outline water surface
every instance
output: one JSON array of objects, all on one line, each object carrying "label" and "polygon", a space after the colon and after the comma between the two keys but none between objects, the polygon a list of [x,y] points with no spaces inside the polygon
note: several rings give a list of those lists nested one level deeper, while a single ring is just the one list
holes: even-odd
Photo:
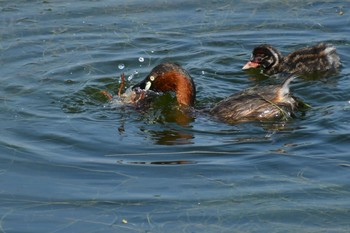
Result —
[{"label": "water surface", "polygon": [[[1,124],[0,155],[0,232],[265,232],[350,232],[350,171],[349,146],[350,76],[349,5],[347,1],[209,1],[205,3],[201,1],[14,1],[3,0],[0,5],[0,61],[1,67],[0,90]],[[272,43],[285,54],[295,49],[321,42],[334,43],[342,61],[342,68],[338,75],[314,79],[308,78],[299,79],[292,83],[292,92],[313,107],[294,119],[284,122],[257,122],[229,125],[201,114],[192,119],[187,119],[177,113],[173,95],[159,97],[155,109],[143,112],[130,108],[111,105],[100,91],[105,90],[113,94],[117,93],[121,73],[126,73],[128,87],[143,79],[154,66],[165,61],[178,62],[190,72],[197,86],[197,108],[204,108],[235,92],[251,86],[267,84],[269,80],[259,74],[242,72],[241,68],[250,56],[252,48],[261,43]]]}]

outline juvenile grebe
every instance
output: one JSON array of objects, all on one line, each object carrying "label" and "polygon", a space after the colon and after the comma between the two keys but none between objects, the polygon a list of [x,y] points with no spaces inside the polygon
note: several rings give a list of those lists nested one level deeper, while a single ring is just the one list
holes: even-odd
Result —
[{"label": "juvenile grebe", "polygon": [[241,68],[244,70],[252,68],[261,68],[264,74],[270,75],[280,73],[288,73],[311,74],[317,72],[336,72],[340,65],[340,59],[334,46],[330,44],[320,43],[320,44],[310,47],[301,48],[291,53],[284,57],[282,55],[279,51],[270,45],[266,44],[260,45],[253,50],[250,61],[249,61]]},{"label": "juvenile grebe", "polygon": [[[290,76],[280,85],[273,85],[258,87],[247,89],[232,95],[216,104],[213,108],[206,110],[212,115],[220,120],[231,123],[236,122],[260,120],[272,120],[292,116],[297,106],[297,101],[290,95],[289,88],[289,84],[296,76]],[[156,66],[144,80],[133,86],[133,90],[143,89],[144,90],[152,90],[158,92],[166,92],[170,91],[175,92],[178,103],[182,106],[193,106],[195,100],[196,94],[194,82],[188,72],[175,63],[163,63]]]}]

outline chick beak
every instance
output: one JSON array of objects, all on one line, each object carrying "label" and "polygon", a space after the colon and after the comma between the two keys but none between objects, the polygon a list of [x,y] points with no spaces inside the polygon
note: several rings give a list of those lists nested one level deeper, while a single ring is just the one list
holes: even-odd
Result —
[{"label": "chick beak", "polygon": [[250,61],[248,61],[242,68],[242,70],[248,70],[246,69],[256,68],[260,66],[260,64],[256,62]]}]

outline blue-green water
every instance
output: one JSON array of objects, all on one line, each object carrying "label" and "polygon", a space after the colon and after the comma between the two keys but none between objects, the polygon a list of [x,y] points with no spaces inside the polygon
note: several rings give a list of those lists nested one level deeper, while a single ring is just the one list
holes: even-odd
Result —
[{"label": "blue-green water", "polygon": [[[0,62],[1,66],[0,89],[0,232],[207,232],[350,232],[350,227],[350,82],[350,3],[346,1],[219,1],[53,1],[14,1],[2,0],[0,4]],[[143,79],[154,66],[164,61],[178,62],[190,72],[197,86],[197,108],[208,106],[239,90],[268,82],[265,78],[241,71],[253,47],[262,43],[272,43],[285,54],[300,47],[315,44],[322,41],[334,44],[342,60],[342,68],[338,75],[317,79],[300,79],[291,84],[293,93],[313,107],[298,117],[287,122],[260,123],[256,122],[233,125],[218,122],[205,115],[197,114],[194,119],[180,121],[176,114],[163,107],[176,104],[172,96],[161,97],[156,109],[145,112],[109,104],[99,91],[106,90],[115,94],[119,86],[119,77],[123,71],[131,79],[126,86],[132,85]],[[123,63],[124,69],[117,68]]]}]

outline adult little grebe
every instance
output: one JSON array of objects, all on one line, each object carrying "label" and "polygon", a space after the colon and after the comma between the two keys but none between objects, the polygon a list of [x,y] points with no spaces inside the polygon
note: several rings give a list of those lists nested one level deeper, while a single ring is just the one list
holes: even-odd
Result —
[{"label": "adult little grebe", "polygon": [[162,63],[153,68],[147,77],[142,81],[131,88],[136,91],[141,90],[151,90],[157,92],[166,92],[171,91],[176,93],[177,102],[181,105],[186,106],[193,106],[195,101],[196,93],[196,89],[193,80],[187,71],[177,64],[173,63]]},{"label": "adult little grebe", "polygon": [[[280,85],[274,85],[250,88],[234,94],[218,103],[212,108],[206,111],[218,119],[229,123],[256,120],[271,120],[291,116],[297,105],[297,101],[290,95],[289,88],[289,84],[294,77],[293,75]],[[156,66],[145,79],[133,87],[134,90],[142,89],[145,90],[152,90],[158,92],[163,92],[172,91],[176,93],[177,102],[182,106],[186,106],[190,107],[194,105],[196,94],[195,85],[189,73],[178,65],[173,63],[163,63]]]},{"label": "adult little grebe", "polygon": [[290,93],[289,86],[290,82],[297,76],[291,75],[282,84],[278,85],[258,86],[241,91],[230,96],[216,104],[214,107],[209,110],[211,114],[219,119],[227,122],[248,121],[258,120],[265,121],[279,119],[285,119],[294,115],[294,111],[297,109],[299,102]]},{"label": "adult little grebe", "polygon": [[245,64],[242,69],[244,70],[252,68],[261,68],[264,74],[270,75],[284,72],[289,73],[311,74],[317,72],[325,72],[329,71],[336,72],[340,65],[340,59],[336,52],[336,48],[330,44],[320,43],[320,44],[310,47],[301,48],[291,53],[284,57],[282,55],[278,50],[267,44],[260,45],[253,50],[250,61]]}]

